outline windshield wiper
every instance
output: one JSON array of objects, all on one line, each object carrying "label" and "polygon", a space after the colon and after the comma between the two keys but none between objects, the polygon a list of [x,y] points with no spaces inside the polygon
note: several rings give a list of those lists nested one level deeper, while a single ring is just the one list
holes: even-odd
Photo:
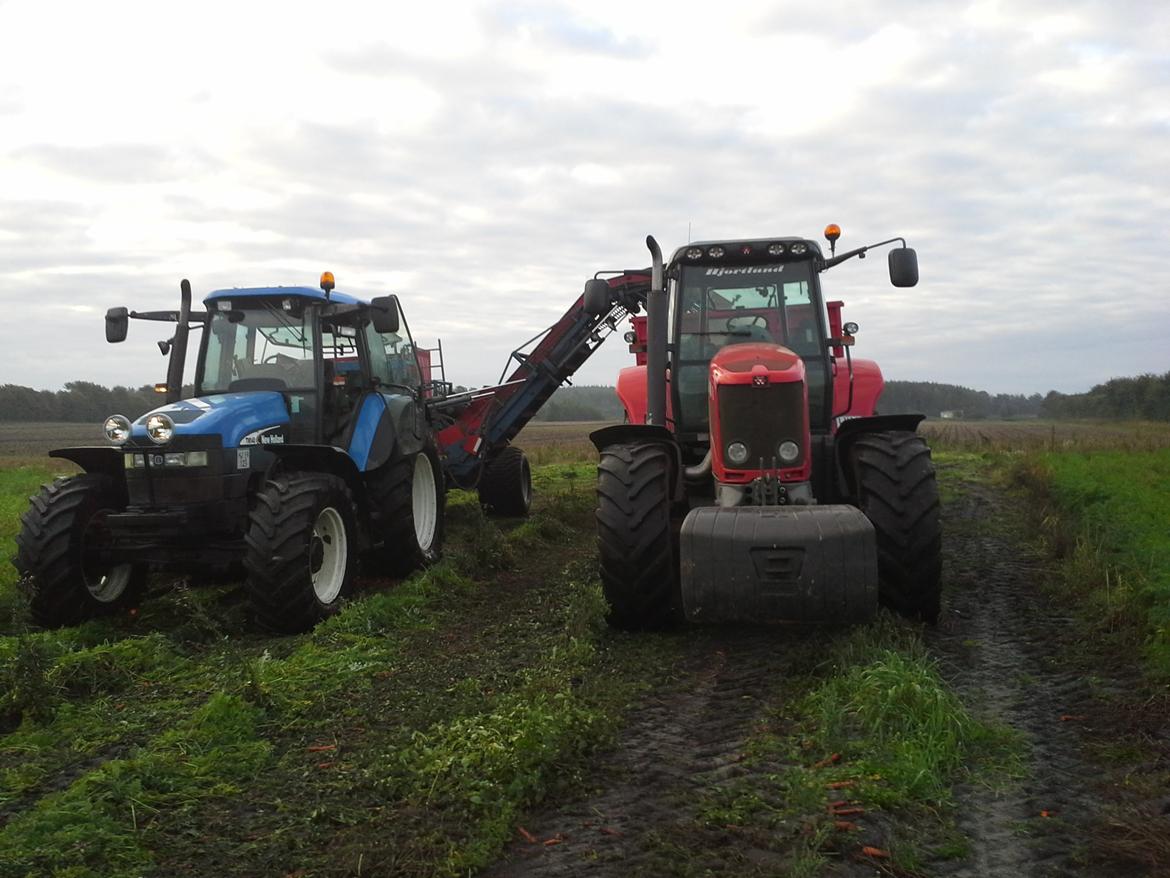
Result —
[{"label": "windshield wiper", "polygon": [[[295,340],[300,344],[303,352],[306,345],[306,339],[300,327],[293,323],[282,311],[263,299],[259,302],[271,315],[275,317],[280,325],[291,332]],[[274,340],[266,336],[270,342]]]}]

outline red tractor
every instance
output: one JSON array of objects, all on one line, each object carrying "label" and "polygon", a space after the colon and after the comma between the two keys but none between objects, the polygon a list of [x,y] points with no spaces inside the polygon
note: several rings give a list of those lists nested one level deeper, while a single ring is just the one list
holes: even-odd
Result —
[{"label": "red tractor", "polygon": [[916,431],[922,415],[878,415],[875,408],[884,383],[877,363],[850,356],[857,325],[842,322],[841,301],[824,302],[820,278],[825,271],[874,247],[900,242],[888,255],[892,285],[907,288],[918,283],[917,255],[900,237],[836,255],[839,227],[829,226],[830,257],[824,257],[817,242],[798,237],[692,243],[678,249],[665,266],[657,242],[647,237],[654,267],[588,281],[583,298],[587,314],[608,314],[616,301],[645,303],[626,338],[638,364],[622,370],[617,385],[628,423],[599,430],[590,436],[600,453],[597,514],[602,581],[613,625],[623,629],[660,628],[682,619],[707,622],[853,622],[871,618],[880,601],[906,616],[934,622],[940,607],[941,541],[938,492],[929,448]]}]

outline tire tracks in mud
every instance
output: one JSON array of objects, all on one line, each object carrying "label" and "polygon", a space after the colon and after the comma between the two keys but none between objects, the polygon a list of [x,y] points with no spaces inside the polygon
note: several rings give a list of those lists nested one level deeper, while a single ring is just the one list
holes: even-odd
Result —
[{"label": "tire tracks in mud", "polygon": [[[661,874],[664,841],[694,825],[694,802],[701,791],[714,789],[746,772],[741,763],[743,748],[766,704],[772,681],[785,670],[786,642],[768,630],[744,632],[691,632],[676,683],[650,692],[634,710],[619,746],[600,771],[593,793],[530,815],[524,827],[533,840],[511,843],[502,860],[482,874],[496,878],[579,875],[618,876]],[[745,852],[748,860],[776,857],[769,851]],[[792,639],[803,641],[807,635],[795,631]]]},{"label": "tire tracks in mud", "polygon": [[1050,572],[1039,550],[1027,540],[1027,521],[1021,500],[987,483],[965,480],[956,495],[945,504],[944,575],[948,589],[939,626],[927,633],[926,641],[950,684],[976,716],[1012,728],[1023,740],[1023,776],[986,783],[969,782],[956,789],[956,824],[970,842],[966,860],[930,863],[925,874],[963,878],[1141,875],[1131,867],[1090,860],[1086,842],[1100,818],[1101,798],[1095,782],[1101,777],[1087,750],[1088,725],[1100,711],[1100,695],[1123,688],[1127,682],[1085,673],[1068,650],[1083,636],[1074,620],[1041,585]]}]

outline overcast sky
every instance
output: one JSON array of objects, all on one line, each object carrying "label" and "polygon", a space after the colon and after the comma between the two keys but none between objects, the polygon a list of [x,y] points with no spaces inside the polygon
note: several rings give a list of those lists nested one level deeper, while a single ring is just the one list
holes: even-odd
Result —
[{"label": "overcast sky", "polygon": [[[646,266],[645,235],[652,232],[668,253],[688,239],[819,235],[829,221],[842,225],[844,248],[902,235],[918,250],[922,281],[909,291],[889,286],[884,255],[839,266],[822,279],[861,328],[855,353],[879,360],[888,379],[948,381],[994,392],[1080,392],[1111,377],[1170,370],[1170,3],[1142,2],[647,3],[607,0],[573,3],[113,3],[0,1],[0,379],[52,390],[73,379],[136,385],[164,379],[163,324],[134,323],[126,344],[106,345],[102,317],[107,307],[174,308],[180,277],[190,278],[197,297],[224,286],[315,284],[321,270],[333,270],[339,289],[363,296],[398,292],[418,341],[443,340],[449,378],[464,384],[494,383],[509,350],[563,313],[595,270]],[[578,383],[609,383],[631,357],[615,338],[578,374]]]}]

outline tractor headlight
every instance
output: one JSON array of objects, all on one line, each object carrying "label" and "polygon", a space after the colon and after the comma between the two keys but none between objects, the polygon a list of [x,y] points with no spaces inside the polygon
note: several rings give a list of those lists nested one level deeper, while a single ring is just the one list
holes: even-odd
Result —
[{"label": "tractor headlight", "polygon": [[703,252],[701,248],[697,247],[691,247],[687,249],[685,254],[687,259],[695,260],[701,258]]},{"label": "tractor headlight", "polygon": [[112,415],[105,420],[103,427],[104,432],[108,441],[118,445],[122,445],[129,439],[131,431],[131,423],[124,415]]},{"label": "tractor headlight", "polygon": [[728,461],[737,466],[741,466],[747,462],[749,454],[747,446],[744,443],[736,441],[729,444],[726,449],[726,453]]},{"label": "tractor headlight", "polygon": [[157,413],[149,416],[146,421],[146,431],[149,438],[155,443],[161,445],[170,442],[174,434],[174,422],[165,414]]},{"label": "tractor headlight", "polygon": [[790,252],[794,255],[801,255],[807,252],[808,248],[807,244],[803,242],[794,242],[790,248]]},{"label": "tractor headlight", "polygon": [[769,255],[776,256],[782,255],[785,251],[785,247],[783,243],[776,242],[778,243],[773,243],[768,246],[767,251]]},{"label": "tractor headlight", "polygon": [[707,252],[708,256],[712,258],[722,258],[725,254],[725,248],[717,245],[709,248]]},{"label": "tractor headlight", "polygon": [[790,464],[797,460],[800,454],[800,449],[797,443],[790,440],[780,443],[777,449],[777,453],[779,458],[782,462]]}]

